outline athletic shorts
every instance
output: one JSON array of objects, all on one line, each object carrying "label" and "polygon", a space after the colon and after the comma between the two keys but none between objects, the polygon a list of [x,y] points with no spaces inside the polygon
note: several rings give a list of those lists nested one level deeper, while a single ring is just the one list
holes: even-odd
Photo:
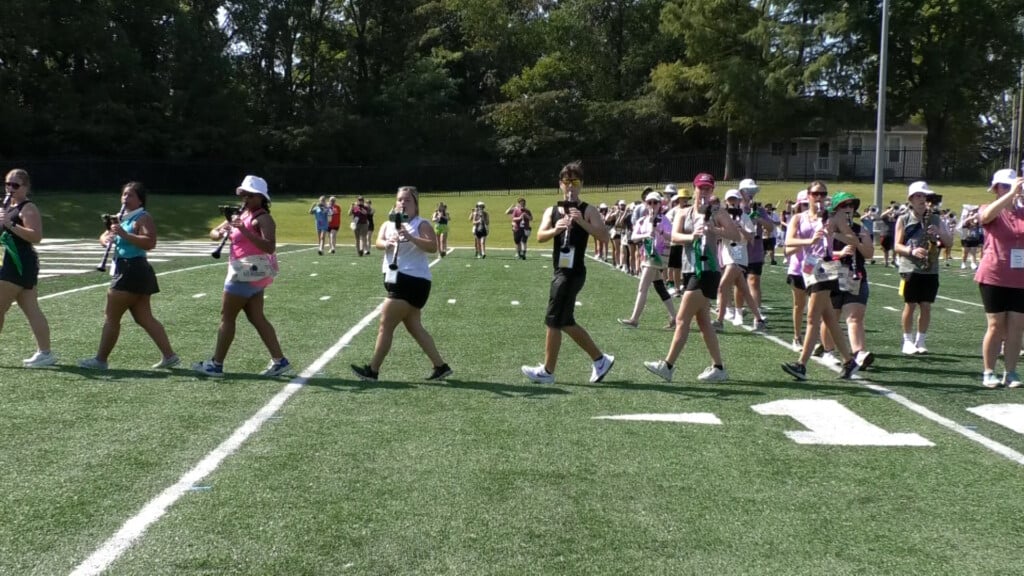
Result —
[{"label": "athletic shorts", "polygon": [[936,299],[939,286],[939,278],[938,274],[930,274],[911,273],[903,275],[904,281],[903,294],[905,303],[933,303]]},{"label": "athletic shorts", "polygon": [[114,272],[110,285],[111,290],[128,292],[133,294],[146,295],[156,294],[160,291],[155,273],[151,265],[144,256],[132,258],[117,258],[114,263]]},{"label": "athletic shorts", "polygon": [[883,251],[892,251],[894,244],[894,240],[892,236],[888,234],[880,236],[880,245]]},{"label": "athletic shorts", "polygon": [[485,238],[489,235],[487,230],[476,230],[478,231],[474,231],[474,235],[478,238]]},{"label": "athletic shorts", "polygon": [[550,288],[549,299],[545,317],[546,326],[554,328],[560,328],[577,325],[574,316],[576,298],[586,282],[586,269],[566,272],[559,270],[554,273]]},{"label": "athletic shorts", "polygon": [[674,245],[670,247],[668,262],[668,268],[673,269],[681,269],[682,267],[683,245]]},{"label": "athletic shorts", "polygon": [[420,309],[424,307],[428,300],[431,289],[431,280],[417,277],[398,272],[395,283],[383,283],[387,292],[387,298],[399,300],[403,300],[415,308]]},{"label": "athletic shorts", "polygon": [[985,312],[991,314],[998,314],[1006,312],[1024,313],[1024,288],[1012,288],[980,283],[979,287]]},{"label": "athletic shorts", "polygon": [[513,239],[515,244],[520,244],[526,242],[528,237],[528,234],[525,229],[514,229],[513,232]]},{"label": "athletic shorts", "polygon": [[848,292],[844,292],[840,290],[836,290],[831,293],[832,308],[839,310],[848,304],[861,304],[866,306],[869,298],[869,285],[867,281],[862,281],[858,295],[853,295]]},{"label": "athletic shorts", "polygon": [[699,280],[695,273],[684,273],[682,280],[684,287],[684,292],[695,291],[699,290],[705,298],[712,300],[716,300],[721,278],[721,272],[703,272]]},{"label": "athletic shorts", "polygon": [[338,231],[340,227],[337,225],[332,225],[328,227],[328,231],[331,232],[336,232]]},{"label": "athletic shorts", "polygon": [[17,285],[25,289],[31,290],[38,284],[39,266],[38,256],[34,250],[23,250],[19,252],[21,259],[23,273],[19,274],[17,269],[11,260],[10,255],[5,254],[3,258],[4,265],[0,268],[0,281],[6,281]]},{"label": "athletic shorts", "polygon": [[762,244],[763,248],[766,252],[770,252],[771,250],[775,249],[776,245],[776,239],[773,237],[767,238],[762,239]]},{"label": "athletic shorts", "polygon": [[316,226],[316,231],[319,233],[328,231],[328,227],[326,226],[318,226],[320,225]]},{"label": "athletic shorts", "polygon": [[224,285],[224,292],[236,296],[244,298],[250,298],[259,294],[264,291],[265,286],[255,286],[254,283],[246,282],[235,282],[227,281]]},{"label": "athletic shorts", "polygon": [[974,239],[969,239],[967,240],[961,239],[961,246],[964,248],[976,248],[982,245],[982,241]]},{"label": "athletic shorts", "polygon": [[434,228],[436,235],[440,235],[448,233],[448,224],[435,224]]},{"label": "athletic shorts", "polygon": [[838,291],[838,280],[830,280],[823,282],[819,282],[806,288],[808,294],[812,294],[822,292],[827,292]]},{"label": "athletic shorts", "polygon": [[759,276],[763,275],[763,260],[762,262],[750,263],[746,266],[745,275],[750,274],[754,275]]},{"label": "athletic shorts", "polygon": [[806,285],[802,275],[798,274],[788,274],[786,280],[787,284],[788,284],[794,288],[802,291],[806,291]]}]

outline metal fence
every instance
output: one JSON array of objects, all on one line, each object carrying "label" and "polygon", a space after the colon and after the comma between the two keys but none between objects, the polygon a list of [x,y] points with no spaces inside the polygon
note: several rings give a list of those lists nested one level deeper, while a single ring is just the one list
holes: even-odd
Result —
[{"label": "metal fence", "polygon": [[[27,168],[37,189],[90,192],[115,190],[129,180],[140,180],[156,192],[180,194],[221,194],[236,187],[245,174],[258,174],[268,180],[272,194],[307,196],[369,194],[394,191],[399,185],[415,185],[423,192],[510,194],[537,189],[554,189],[560,167],[571,158],[507,162],[465,162],[449,164],[397,164],[364,166],[263,164],[250,166],[226,163],[182,162],[80,158],[0,158],[0,168],[5,170],[16,167]],[[824,157],[813,151],[774,156],[768,150],[757,154],[739,154],[733,165],[733,181],[747,176],[761,180],[806,182],[816,179],[835,181],[871,181],[875,170],[872,150],[857,154],[847,152]],[[725,154],[720,152],[701,152],[689,154],[642,158],[583,158],[588,187],[615,188],[647,183],[690,182],[697,172],[709,172],[721,179],[725,171]],[[887,151],[886,180],[909,181],[924,178],[924,150]],[[1001,166],[982,166],[973,154],[966,155],[970,162],[952,162],[945,179],[972,180],[984,179],[987,171]]]}]

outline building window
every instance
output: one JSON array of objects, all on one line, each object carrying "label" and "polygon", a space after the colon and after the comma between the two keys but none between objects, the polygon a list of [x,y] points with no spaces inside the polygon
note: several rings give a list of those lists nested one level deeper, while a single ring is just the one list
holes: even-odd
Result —
[{"label": "building window", "polygon": [[902,155],[902,138],[899,136],[889,136],[887,139],[888,161],[891,163],[897,163],[901,161]]},{"label": "building window", "polygon": [[783,142],[771,142],[771,156],[775,157],[779,157],[783,155]]},{"label": "building window", "polygon": [[863,148],[863,138],[860,136],[851,136],[849,140],[849,144],[851,153],[855,156],[861,155]]}]

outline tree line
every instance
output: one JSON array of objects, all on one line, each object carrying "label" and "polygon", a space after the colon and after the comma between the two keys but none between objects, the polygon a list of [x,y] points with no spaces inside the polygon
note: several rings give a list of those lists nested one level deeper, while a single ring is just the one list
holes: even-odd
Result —
[{"label": "tree line", "polygon": [[[0,155],[7,157],[85,157],[217,162],[273,162],[328,165],[435,164],[579,157],[631,158],[716,149],[739,155],[769,141],[873,126],[879,60],[880,0],[228,0],[91,0],[6,0],[0,26]],[[1018,83],[1024,55],[1024,0],[892,0],[887,118],[891,125],[912,121],[927,127],[927,168],[938,175],[951,151],[970,150],[980,163],[998,156],[1009,141],[1012,101],[1006,96]]]}]

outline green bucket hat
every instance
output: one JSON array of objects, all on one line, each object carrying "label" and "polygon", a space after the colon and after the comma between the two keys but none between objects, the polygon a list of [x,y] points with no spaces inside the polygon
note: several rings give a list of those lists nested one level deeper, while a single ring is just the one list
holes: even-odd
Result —
[{"label": "green bucket hat", "polygon": [[854,210],[859,209],[860,204],[860,200],[851,193],[843,191],[838,191],[831,199],[831,205],[832,209],[836,209],[843,204],[848,202],[852,202]]}]

